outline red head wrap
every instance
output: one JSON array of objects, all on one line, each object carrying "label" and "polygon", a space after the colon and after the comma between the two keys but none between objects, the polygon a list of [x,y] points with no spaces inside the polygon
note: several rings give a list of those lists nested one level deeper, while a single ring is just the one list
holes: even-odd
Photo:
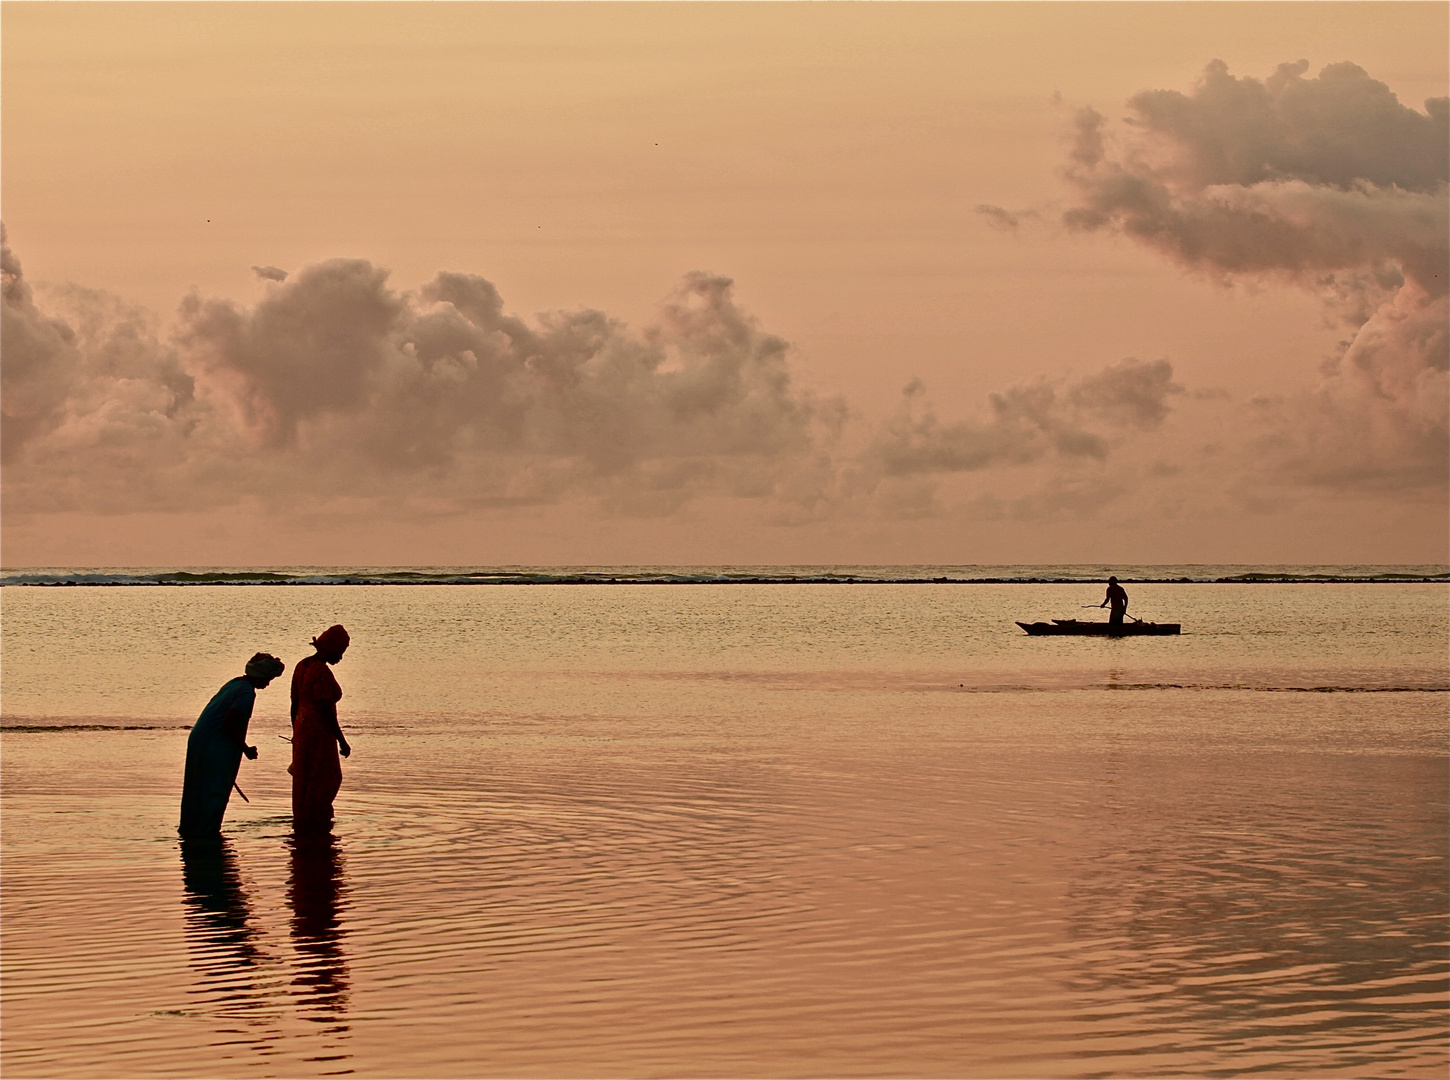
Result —
[{"label": "red head wrap", "polygon": [[323,654],[340,656],[347,649],[350,639],[348,633],[342,625],[334,625],[312,640],[312,644]]}]

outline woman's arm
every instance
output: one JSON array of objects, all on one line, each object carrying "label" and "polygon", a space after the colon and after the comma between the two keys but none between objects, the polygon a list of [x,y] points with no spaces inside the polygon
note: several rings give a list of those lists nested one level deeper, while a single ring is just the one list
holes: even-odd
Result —
[{"label": "woman's arm", "polygon": [[250,714],[234,707],[228,710],[221,723],[221,729],[230,740],[238,744],[247,758],[255,760],[257,756],[257,749],[253,746],[249,746],[245,740],[245,733],[250,718]]},{"label": "woman's arm", "polygon": [[334,709],[331,715],[333,731],[339,745],[339,749],[342,756],[346,758],[350,756],[350,747],[342,731]]}]

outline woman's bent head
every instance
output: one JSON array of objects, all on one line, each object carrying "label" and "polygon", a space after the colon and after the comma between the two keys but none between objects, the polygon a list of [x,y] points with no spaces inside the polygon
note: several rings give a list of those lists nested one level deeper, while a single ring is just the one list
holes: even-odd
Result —
[{"label": "woman's bent head", "polygon": [[245,676],[259,689],[264,688],[275,678],[285,670],[285,664],[278,658],[266,653],[258,652],[247,662],[245,669]]},{"label": "woman's bent head", "polygon": [[335,664],[342,656],[348,647],[350,640],[348,633],[342,625],[334,625],[311,641],[318,653],[328,664]]}]

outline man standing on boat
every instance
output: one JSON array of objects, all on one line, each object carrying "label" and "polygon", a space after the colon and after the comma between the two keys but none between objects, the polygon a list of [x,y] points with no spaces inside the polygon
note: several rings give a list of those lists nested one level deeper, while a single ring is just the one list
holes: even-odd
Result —
[{"label": "man standing on boat", "polygon": [[1119,585],[1116,576],[1109,576],[1105,599],[1099,607],[1111,605],[1109,625],[1122,627],[1128,602],[1127,592]]}]

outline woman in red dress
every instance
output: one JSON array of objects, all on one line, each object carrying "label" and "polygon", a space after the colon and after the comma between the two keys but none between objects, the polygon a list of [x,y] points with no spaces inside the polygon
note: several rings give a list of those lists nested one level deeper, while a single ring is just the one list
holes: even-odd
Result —
[{"label": "woman in red dress", "polygon": [[339,749],[343,758],[350,755],[350,747],[338,724],[336,706],[342,692],[329,667],[339,661],[349,645],[349,635],[341,625],[334,625],[312,641],[317,653],[300,661],[295,667],[291,687],[291,711],[293,727],[291,775],[294,828],[307,831],[328,830],[333,818],[333,802],[341,783]]}]

